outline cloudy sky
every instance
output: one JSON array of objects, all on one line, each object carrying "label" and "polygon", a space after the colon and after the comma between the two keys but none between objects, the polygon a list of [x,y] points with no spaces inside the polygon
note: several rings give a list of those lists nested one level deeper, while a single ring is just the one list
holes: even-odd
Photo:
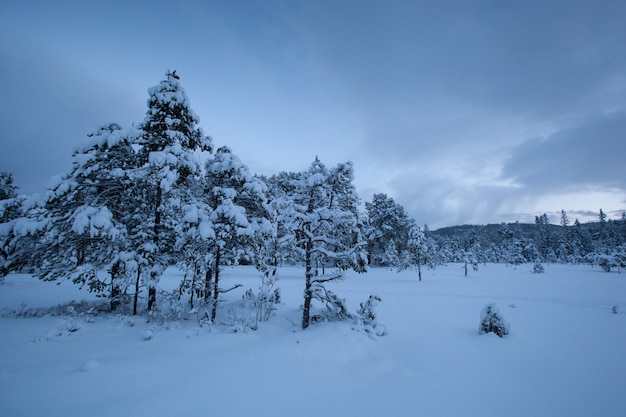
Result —
[{"label": "cloudy sky", "polygon": [[373,193],[383,192],[402,204],[419,223],[435,228],[456,224],[534,221],[534,216],[545,212],[555,224],[561,209],[584,222],[595,218],[600,207],[615,220],[626,208],[626,4],[623,0],[531,1],[499,0],[453,1],[284,0],[232,1],[18,1],[0,0],[0,170],[11,171],[22,193],[43,192],[50,177],[70,171],[72,149],[101,124],[114,121],[127,128],[144,119],[148,88],[162,80],[167,69],[176,69],[204,129],[217,146],[228,145],[257,174],[305,170],[317,155],[328,166],[350,159],[355,165],[356,185],[362,199],[370,201]]}]

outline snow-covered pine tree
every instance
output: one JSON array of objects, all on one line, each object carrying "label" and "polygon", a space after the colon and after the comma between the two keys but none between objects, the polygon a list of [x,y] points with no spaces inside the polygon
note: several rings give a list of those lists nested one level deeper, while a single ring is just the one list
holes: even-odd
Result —
[{"label": "snow-covered pine tree", "polygon": [[539,240],[538,249],[542,260],[548,262],[553,262],[556,260],[555,245],[555,239],[552,232],[548,216],[545,213],[540,216],[535,216],[535,223],[537,226],[539,234]]},{"label": "snow-covered pine tree", "polygon": [[562,209],[561,211],[560,224],[563,228],[566,228],[569,224],[569,220],[565,211],[565,210]]},{"label": "snow-covered pine tree", "polygon": [[[35,275],[42,279],[53,280],[66,277],[81,285],[87,285],[90,290],[102,294],[108,293],[112,310],[117,307],[124,282],[120,282],[122,266],[120,256],[127,248],[125,220],[127,216],[125,196],[131,182],[126,171],[131,168],[134,155],[133,144],[138,134],[134,129],[122,130],[117,124],[109,124],[90,135],[86,143],[78,146],[73,155],[73,167],[71,173],[60,179],[57,184],[44,194],[41,201],[30,209],[25,220],[31,224],[30,232],[23,235],[26,239],[36,235],[38,242],[33,249],[30,259]],[[97,272],[106,268],[111,275],[109,282],[101,278]]]},{"label": "snow-covered pine tree", "polygon": [[261,180],[253,176],[246,165],[227,147],[221,147],[216,152],[215,157],[206,162],[206,176],[204,180],[204,199],[209,209],[207,225],[211,225],[213,232],[207,235],[212,239],[210,250],[212,264],[206,269],[212,271],[212,282],[205,283],[213,287],[208,289],[213,297],[211,320],[215,320],[219,294],[224,291],[219,288],[220,266],[227,264],[235,264],[244,259],[257,262],[258,267],[262,261],[258,258],[260,242],[265,239],[256,237],[260,235],[267,237],[272,236],[273,230],[268,218],[265,194],[267,187]]},{"label": "snow-covered pine tree", "polygon": [[407,245],[407,249],[404,254],[400,270],[412,268],[417,268],[418,274],[418,280],[421,281],[422,279],[421,269],[422,265],[426,265],[430,267],[434,267],[435,251],[435,246],[434,241],[426,236],[419,226],[413,225],[409,231],[409,237]]},{"label": "snow-covered pine tree", "polygon": [[598,229],[593,238],[598,242],[596,246],[597,251],[601,252],[605,248],[611,245],[610,238],[610,234],[609,230],[607,226],[607,216],[605,212],[600,208],[598,216]]},{"label": "snow-covered pine tree", "polygon": [[276,231],[276,236],[270,243],[271,256],[273,259],[273,265],[281,265],[285,263],[292,265],[304,262],[303,254],[297,250],[297,246],[295,243],[295,235],[291,227],[290,221],[291,217],[285,214],[293,212],[293,198],[295,194],[296,187],[304,173],[288,172],[283,171],[268,178],[262,178],[268,187],[267,195],[269,202],[268,208]]},{"label": "snow-covered pine tree", "polygon": [[621,218],[621,241],[622,245],[625,244],[626,244],[626,211],[622,213]]},{"label": "snow-covered pine tree", "polygon": [[[372,202],[366,202],[365,205],[367,216],[367,221],[366,234],[368,242],[368,250],[371,263],[377,265],[384,264],[382,260],[385,253],[388,252],[388,246],[390,241],[394,242],[396,246],[396,251],[399,255],[406,250],[409,237],[409,230],[414,224],[414,220],[410,218],[403,207],[385,194],[381,193],[373,194]],[[399,266],[397,263],[391,266]]]},{"label": "snow-covered pine tree", "polygon": [[180,218],[176,218],[170,206],[181,202],[176,198],[190,182],[201,173],[201,166],[195,153],[197,151],[212,152],[212,139],[204,134],[198,126],[199,118],[191,108],[188,97],[180,84],[176,71],[167,71],[165,80],[149,89],[148,110],[142,126],[144,133],[142,137],[140,154],[146,171],[141,179],[146,212],[146,219],[150,219],[151,229],[144,229],[142,233],[143,243],[140,248],[142,258],[148,260],[148,266],[144,272],[148,288],[148,310],[152,309],[156,302],[156,290],[159,278],[170,261],[171,250],[175,241],[174,230]]},{"label": "snow-covered pine tree", "polygon": [[569,220],[565,211],[562,208],[561,212],[560,223],[561,228],[558,238],[556,253],[559,262],[566,263],[571,262],[572,250],[571,240],[571,235],[569,229]]},{"label": "snow-covered pine tree", "polygon": [[478,260],[480,252],[480,245],[476,237],[474,232],[472,232],[466,238],[464,242],[463,253],[463,265],[464,275],[467,276],[467,267],[469,263],[474,271],[478,271]]},{"label": "snow-covered pine tree", "polygon": [[576,262],[583,262],[586,258],[589,253],[593,251],[593,248],[590,235],[586,229],[583,229],[582,225],[578,219],[576,218],[573,225],[572,234],[570,242],[572,246],[573,255]]},{"label": "snow-covered pine tree", "polygon": [[387,244],[385,251],[381,256],[380,261],[381,265],[390,267],[394,267],[399,265],[400,259],[395,242],[392,238]]},{"label": "snow-covered pine tree", "polygon": [[[284,210],[281,214],[281,220],[294,235],[293,243],[303,255],[305,263],[305,284],[302,329],[308,328],[311,321],[311,305],[314,298],[324,302],[329,310],[339,318],[346,317],[347,313],[341,299],[324,287],[325,283],[343,278],[346,270],[351,268],[358,272],[366,271],[367,259],[364,241],[361,236],[361,229],[358,216],[358,199],[353,183],[353,169],[351,163],[342,163],[329,170],[317,157],[308,170],[303,172],[293,183],[293,192],[289,197],[292,203],[284,206]],[[321,272],[314,262],[321,257],[331,269],[321,265]]]},{"label": "snow-covered pine tree", "polygon": [[502,337],[510,333],[510,325],[503,317],[495,303],[492,303],[485,305],[481,311],[481,321],[479,327],[479,334],[495,333],[498,337]]},{"label": "snow-covered pine tree", "polygon": [[15,186],[12,174],[7,172],[2,171],[0,174],[0,280],[11,270],[9,259],[10,254],[15,251],[16,247],[11,244],[15,237],[13,229],[14,221],[22,216],[22,207],[25,197],[19,198],[17,192],[17,187]]},{"label": "snow-covered pine tree", "polygon": [[0,171],[0,203],[3,204],[0,208],[0,221],[4,222],[7,215],[4,206],[4,202],[6,202],[17,197],[17,186],[15,186],[13,176],[10,172]]}]

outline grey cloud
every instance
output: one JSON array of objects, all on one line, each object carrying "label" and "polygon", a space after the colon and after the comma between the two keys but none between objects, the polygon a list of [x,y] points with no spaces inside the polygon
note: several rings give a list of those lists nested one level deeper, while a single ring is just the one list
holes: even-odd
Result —
[{"label": "grey cloud", "polygon": [[0,52],[3,64],[0,68],[0,76],[3,80],[1,123],[3,127],[1,142],[3,150],[0,154],[0,169],[12,172],[21,193],[42,192],[51,176],[68,172],[71,168],[71,155],[75,146],[101,124],[116,121],[123,124],[129,124],[132,117],[142,117],[141,109],[146,100],[141,100],[136,103],[129,99],[129,94],[120,86],[115,86],[111,80],[104,80],[91,75],[85,69],[67,61],[61,52],[48,49],[42,44],[38,45],[13,39],[15,43],[2,45]]},{"label": "grey cloud", "polygon": [[475,148],[496,140],[488,126],[496,120],[522,121],[528,125],[541,125],[559,119],[577,116],[596,109],[622,108],[626,84],[615,83],[626,71],[626,51],[621,44],[626,35],[623,18],[626,14],[626,3],[620,1],[594,2],[553,1],[549,2],[410,2],[385,2],[334,3],[330,14],[326,3],[309,4],[299,21],[323,64],[338,77],[346,88],[346,97],[361,114],[366,126],[366,145],[375,147],[385,141],[381,155],[400,158],[419,154],[425,147],[431,153],[454,146],[463,148],[471,136]]},{"label": "grey cloud", "polygon": [[626,190],[626,111],[589,118],[576,126],[558,131],[546,138],[528,140],[515,149],[511,157],[506,161],[502,174],[502,178],[510,178],[523,185],[538,190],[561,189],[591,185],[620,188]]}]

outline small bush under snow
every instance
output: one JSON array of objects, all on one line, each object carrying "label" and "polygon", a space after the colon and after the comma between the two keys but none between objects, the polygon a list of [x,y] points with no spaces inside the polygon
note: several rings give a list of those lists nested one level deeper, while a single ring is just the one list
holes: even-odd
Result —
[{"label": "small bush under snow", "polygon": [[370,295],[366,302],[360,303],[360,307],[357,311],[357,320],[360,327],[367,333],[378,336],[382,336],[387,334],[387,330],[386,327],[377,321],[376,306],[381,302],[381,298],[376,295]]},{"label": "small bush under snow", "polygon": [[503,318],[495,303],[485,305],[481,312],[481,321],[479,331],[482,334],[493,332],[498,336],[502,337],[510,333],[510,326]]}]

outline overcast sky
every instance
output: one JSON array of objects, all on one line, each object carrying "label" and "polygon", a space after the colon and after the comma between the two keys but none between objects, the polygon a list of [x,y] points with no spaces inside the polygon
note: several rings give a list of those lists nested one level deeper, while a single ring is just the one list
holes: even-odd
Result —
[{"label": "overcast sky", "polygon": [[306,170],[317,154],[328,167],[347,160],[354,162],[357,189],[362,200],[371,200],[373,193],[383,192],[404,206],[417,222],[435,228],[452,225],[534,221],[534,216],[546,213],[555,224],[561,209],[584,222],[595,219],[600,208],[616,220],[626,208],[626,4],[625,0],[527,1],[490,0],[464,1],[269,0],[249,1],[18,1],[0,0],[0,170],[11,171],[22,193],[43,192],[51,175],[69,173],[73,148],[102,123],[116,122],[127,128],[144,119],[149,88],[162,80],[167,69],[176,69],[203,128],[217,146],[227,145],[257,174]]}]

